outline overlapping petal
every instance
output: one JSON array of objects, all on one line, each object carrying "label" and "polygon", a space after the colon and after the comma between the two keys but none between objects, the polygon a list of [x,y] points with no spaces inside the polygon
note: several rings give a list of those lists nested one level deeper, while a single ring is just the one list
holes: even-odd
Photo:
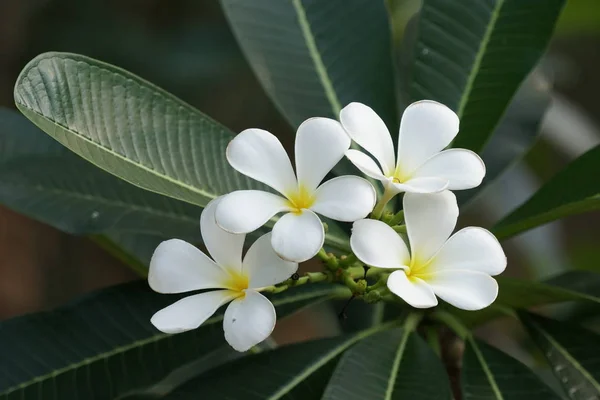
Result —
[{"label": "overlapping petal", "polygon": [[401,237],[389,226],[381,221],[369,219],[356,221],[353,225],[350,243],[353,252],[359,260],[370,266],[382,268],[402,268],[410,265],[410,257],[408,249]]},{"label": "overlapping petal", "polygon": [[437,299],[431,287],[427,283],[420,279],[415,277],[408,278],[403,270],[399,270],[393,272],[388,278],[387,285],[391,292],[395,294],[412,306],[416,308],[428,308],[436,306],[438,303]]},{"label": "overlapping petal", "polygon": [[424,100],[413,103],[406,108],[402,116],[399,134],[397,164],[403,174],[411,174],[429,158],[449,145],[459,131],[459,118],[454,112],[444,105],[434,101]]},{"label": "overlapping petal", "polygon": [[228,273],[202,252],[194,246],[177,238],[161,242],[154,252],[150,264],[148,278],[149,285],[155,291],[161,293],[181,293],[196,290],[214,288],[222,288],[229,277]]},{"label": "overlapping petal", "polygon": [[394,172],[395,166],[394,152],[393,143],[388,129],[382,119],[369,107],[360,103],[351,103],[343,108],[340,113],[340,120],[343,126],[353,140],[362,147],[374,156],[378,161],[384,174],[388,175]]},{"label": "overlapping petal", "polygon": [[163,309],[154,314],[150,322],[159,330],[165,333],[178,333],[198,328],[201,325],[223,305],[238,296],[238,292],[227,290],[217,290],[186,297]]},{"label": "overlapping petal", "polygon": [[291,277],[298,270],[298,264],[294,262],[286,261],[281,258],[275,253],[271,244],[271,233],[267,233],[255,241],[249,249],[244,258],[243,263],[243,271],[249,278],[249,288],[257,289],[279,283]]},{"label": "overlapping petal", "polygon": [[455,195],[449,191],[432,194],[424,194],[406,193],[403,200],[405,221],[410,245],[412,258],[420,263],[424,263],[432,257],[439,250],[449,237],[454,229],[458,216],[458,207]]},{"label": "overlapping petal", "polygon": [[433,273],[425,278],[428,284],[433,290],[437,296],[455,307],[465,310],[477,310],[482,309],[492,304],[498,294],[498,285],[495,279],[485,273],[476,271],[452,270],[446,270]]},{"label": "overlapping petal", "polygon": [[265,183],[281,193],[286,193],[296,188],[297,182],[290,160],[285,150],[278,139],[269,132],[259,129],[247,129],[236,136],[229,144],[226,151],[226,157],[231,166],[241,173],[258,181]]},{"label": "overlapping petal", "polygon": [[297,131],[295,143],[295,156],[296,170],[298,181],[298,185],[305,188],[311,192],[315,190],[324,178],[343,157],[345,152],[349,149],[351,141],[339,122],[328,118],[310,118],[302,123],[299,127]]},{"label": "overlapping petal", "polygon": [[482,272],[494,276],[500,274],[506,268],[507,262],[505,254],[500,244],[494,235],[485,229],[477,227],[467,227],[457,232],[445,243],[437,254],[433,257],[428,268],[432,271],[459,270],[474,271]]},{"label": "overlapping petal", "polygon": [[290,205],[286,199],[277,195],[263,191],[253,190],[239,190],[224,196],[216,207],[215,217],[218,225],[226,231],[239,234],[252,232],[262,226],[277,213],[290,210]]},{"label": "overlapping petal", "polygon": [[372,210],[375,205],[376,199],[376,192],[372,185],[366,180],[362,178],[354,176],[341,176],[327,181],[318,188],[315,193],[315,201],[311,208],[314,212],[335,220],[348,222],[352,222],[366,217]]},{"label": "overlapping petal", "polygon": [[448,180],[436,177],[421,177],[419,178],[414,178],[409,180],[404,183],[397,183],[391,182],[391,188],[397,193],[403,192],[412,193],[419,193],[423,194],[434,193],[438,193],[448,188]]},{"label": "overlapping petal", "polygon": [[412,174],[413,178],[419,178],[434,177],[446,179],[448,182],[448,190],[460,190],[473,188],[480,185],[486,173],[485,164],[477,154],[469,150],[461,149],[449,149],[434,155],[423,164]]},{"label": "overlapping petal", "polygon": [[276,322],[276,313],[273,305],[269,300],[259,293],[252,290],[246,290],[245,295],[234,300],[227,308],[224,315],[223,326],[225,338],[230,345],[236,350],[241,352],[246,351],[257,344],[265,340],[272,332]]},{"label": "overlapping petal", "polygon": [[200,218],[200,227],[203,240],[208,252],[218,265],[226,269],[230,268],[239,271],[241,270],[242,261],[241,259],[245,237],[243,234],[233,234],[226,231],[221,228],[216,224],[215,215],[217,204],[221,201],[222,196],[208,203],[204,209]]},{"label": "overlapping petal", "polygon": [[302,210],[300,214],[294,213],[288,213],[278,220],[273,228],[271,241],[274,251],[283,259],[296,262],[302,262],[311,258],[316,255],[323,245],[324,241],[324,228],[318,216],[313,212],[309,210]]},{"label": "overlapping petal", "polygon": [[346,152],[346,157],[362,172],[366,175],[374,179],[384,182],[391,179],[385,176],[382,172],[380,168],[371,157],[360,151],[351,149]]}]

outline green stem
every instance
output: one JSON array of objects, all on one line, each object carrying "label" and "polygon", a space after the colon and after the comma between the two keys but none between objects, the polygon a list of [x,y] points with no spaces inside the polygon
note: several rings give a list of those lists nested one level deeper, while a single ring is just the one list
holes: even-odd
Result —
[{"label": "green stem", "polygon": [[284,291],[292,287],[299,286],[309,283],[314,283],[326,281],[330,281],[330,275],[326,273],[322,272],[311,272],[313,273],[308,273],[304,276],[297,279],[293,279],[291,278],[283,282],[276,286],[270,286],[266,287],[261,290],[263,292],[275,293],[279,293]]},{"label": "green stem", "polygon": [[397,226],[392,226],[392,229],[398,233],[405,233],[407,232],[406,225],[395,225]]},{"label": "green stem", "polygon": [[446,311],[441,310],[437,310],[431,314],[431,318],[443,323],[455,332],[460,338],[464,339],[470,336],[470,331],[460,320],[450,313]]},{"label": "green stem", "polygon": [[387,185],[385,189],[384,193],[379,201],[376,205],[371,214],[372,219],[380,219],[387,203],[397,194],[391,190],[390,185]]},{"label": "green stem", "polygon": [[389,221],[388,223],[390,226],[394,226],[399,224],[403,222],[404,220],[404,210],[401,210],[393,216]]},{"label": "green stem", "polygon": [[425,328],[425,334],[427,341],[429,345],[436,354],[439,358],[441,354],[441,347],[440,342],[439,333],[436,327],[434,326],[429,326]]}]

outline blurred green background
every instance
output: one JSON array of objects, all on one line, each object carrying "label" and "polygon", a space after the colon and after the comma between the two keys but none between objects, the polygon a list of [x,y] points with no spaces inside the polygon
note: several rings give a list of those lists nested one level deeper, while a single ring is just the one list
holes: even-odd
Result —
[{"label": "blurred green background", "polygon": [[[47,51],[76,52],[111,63],[131,71],[175,94],[235,131],[250,127],[267,129],[289,142],[291,129],[276,110],[261,88],[236,44],[217,1],[174,0],[1,0],[0,5],[0,106],[14,108],[12,93],[15,80],[22,67],[37,54]],[[565,9],[548,52],[532,75],[537,84],[546,85],[552,93],[552,103],[543,121],[541,137],[524,161],[515,166],[479,198],[463,219],[463,223],[475,223],[487,227],[530,196],[540,184],[572,160],[600,141],[600,103],[597,99],[600,82],[600,3],[596,0],[570,0]],[[89,290],[136,278],[133,273],[89,240],[68,235],[0,206],[0,319],[55,306]],[[569,218],[537,229],[506,242],[509,264],[508,275],[543,279],[568,269],[590,269],[599,271],[600,247],[600,215],[596,213]],[[394,34],[399,57],[404,28],[419,6],[419,0],[393,0],[388,2],[395,27]]]}]

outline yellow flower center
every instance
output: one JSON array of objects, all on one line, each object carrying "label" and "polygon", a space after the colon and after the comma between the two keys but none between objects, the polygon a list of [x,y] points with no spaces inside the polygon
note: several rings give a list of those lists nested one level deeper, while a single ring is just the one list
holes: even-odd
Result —
[{"label": "yellow flower center", "polygon": [[431,260],[423,261],[416,257],[412,257],[409,266],[404,270],[406,275],[409,279],[420,278],[422,279],[429,274],[429,265],[431,264]]},{"label": "yellow flower center", "polygon": [[315,202],[315,198],[313,194],[303,185],[299,185],[298,189],[294,192],[290,193],[286,196],[288,200],[288,206],[292,207],[292,212],[296,214],[301,214],[303,209],[307,209],[311,207]]},{"label": "yellow flower center", "polygon": [[243,274],[232,268],[228,269],[229,274],[229,278],[224,284],[225,287],[232,290],[240,292],[241,295],[244,295],[244,290],[249,288],[249,279],[247,275]]},{"label": "yellow flower center", "polygon": [[394,183],[403,183],[407,181],[411,178],[411,175],[406,173],[403,170],[402,172],[399,165],[398,165],[395,170],[392,176],[392,179]]}]

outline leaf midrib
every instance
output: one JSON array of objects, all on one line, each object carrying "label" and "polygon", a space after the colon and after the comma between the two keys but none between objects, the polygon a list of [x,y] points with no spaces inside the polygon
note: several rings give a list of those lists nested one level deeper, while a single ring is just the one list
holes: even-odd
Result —
[{"label": "leaf midrib", "polygon": [[[98,354],[87,358],[83,361],[71,364],[65,367],[57,369],[47,374],[37,377],[13,387],[7,389],[3,392],[0,392],[0,395],[6,396],[16,391],[25,389],[27,387],[50,378],[54,378],[59,375],[82,367],[110,357],[114,355],[122,353],[135,348],[156,342],[162,339],[174,335],[159,333],[148,338],[136,341],[128,345],[116,347],[109,351]],[[290,296],[285,298],[278,302],[275,299],[272,303],[276,306],[282,306],[291,303],[306,300],[323,296],[323,298],[310,305],[336,296],[336,291],[329,288],[318,292],[311,292],[296,296]],[[210,318],[201,326],[204,327],[214,324],[223,320],[223,313],[215,317]]]},{"label": "leaf midrib", "polygon": [[497,400],[504,400],[503,396],[499,388],[495,379],[488,366],[475,341],[472,337],[468,338],[472,346],[474,352],[483,370],[495,396]]},{"label": "leaf midrib", "polygon": [[589,373],[562,345],[554,340],[554,338],[550,335],[541,327],[537,323],[533,321],[529,321],[536,330],[571,364],[579,373],[593,385],[596,390],[600,393],[600,383],[593,378]]}]

